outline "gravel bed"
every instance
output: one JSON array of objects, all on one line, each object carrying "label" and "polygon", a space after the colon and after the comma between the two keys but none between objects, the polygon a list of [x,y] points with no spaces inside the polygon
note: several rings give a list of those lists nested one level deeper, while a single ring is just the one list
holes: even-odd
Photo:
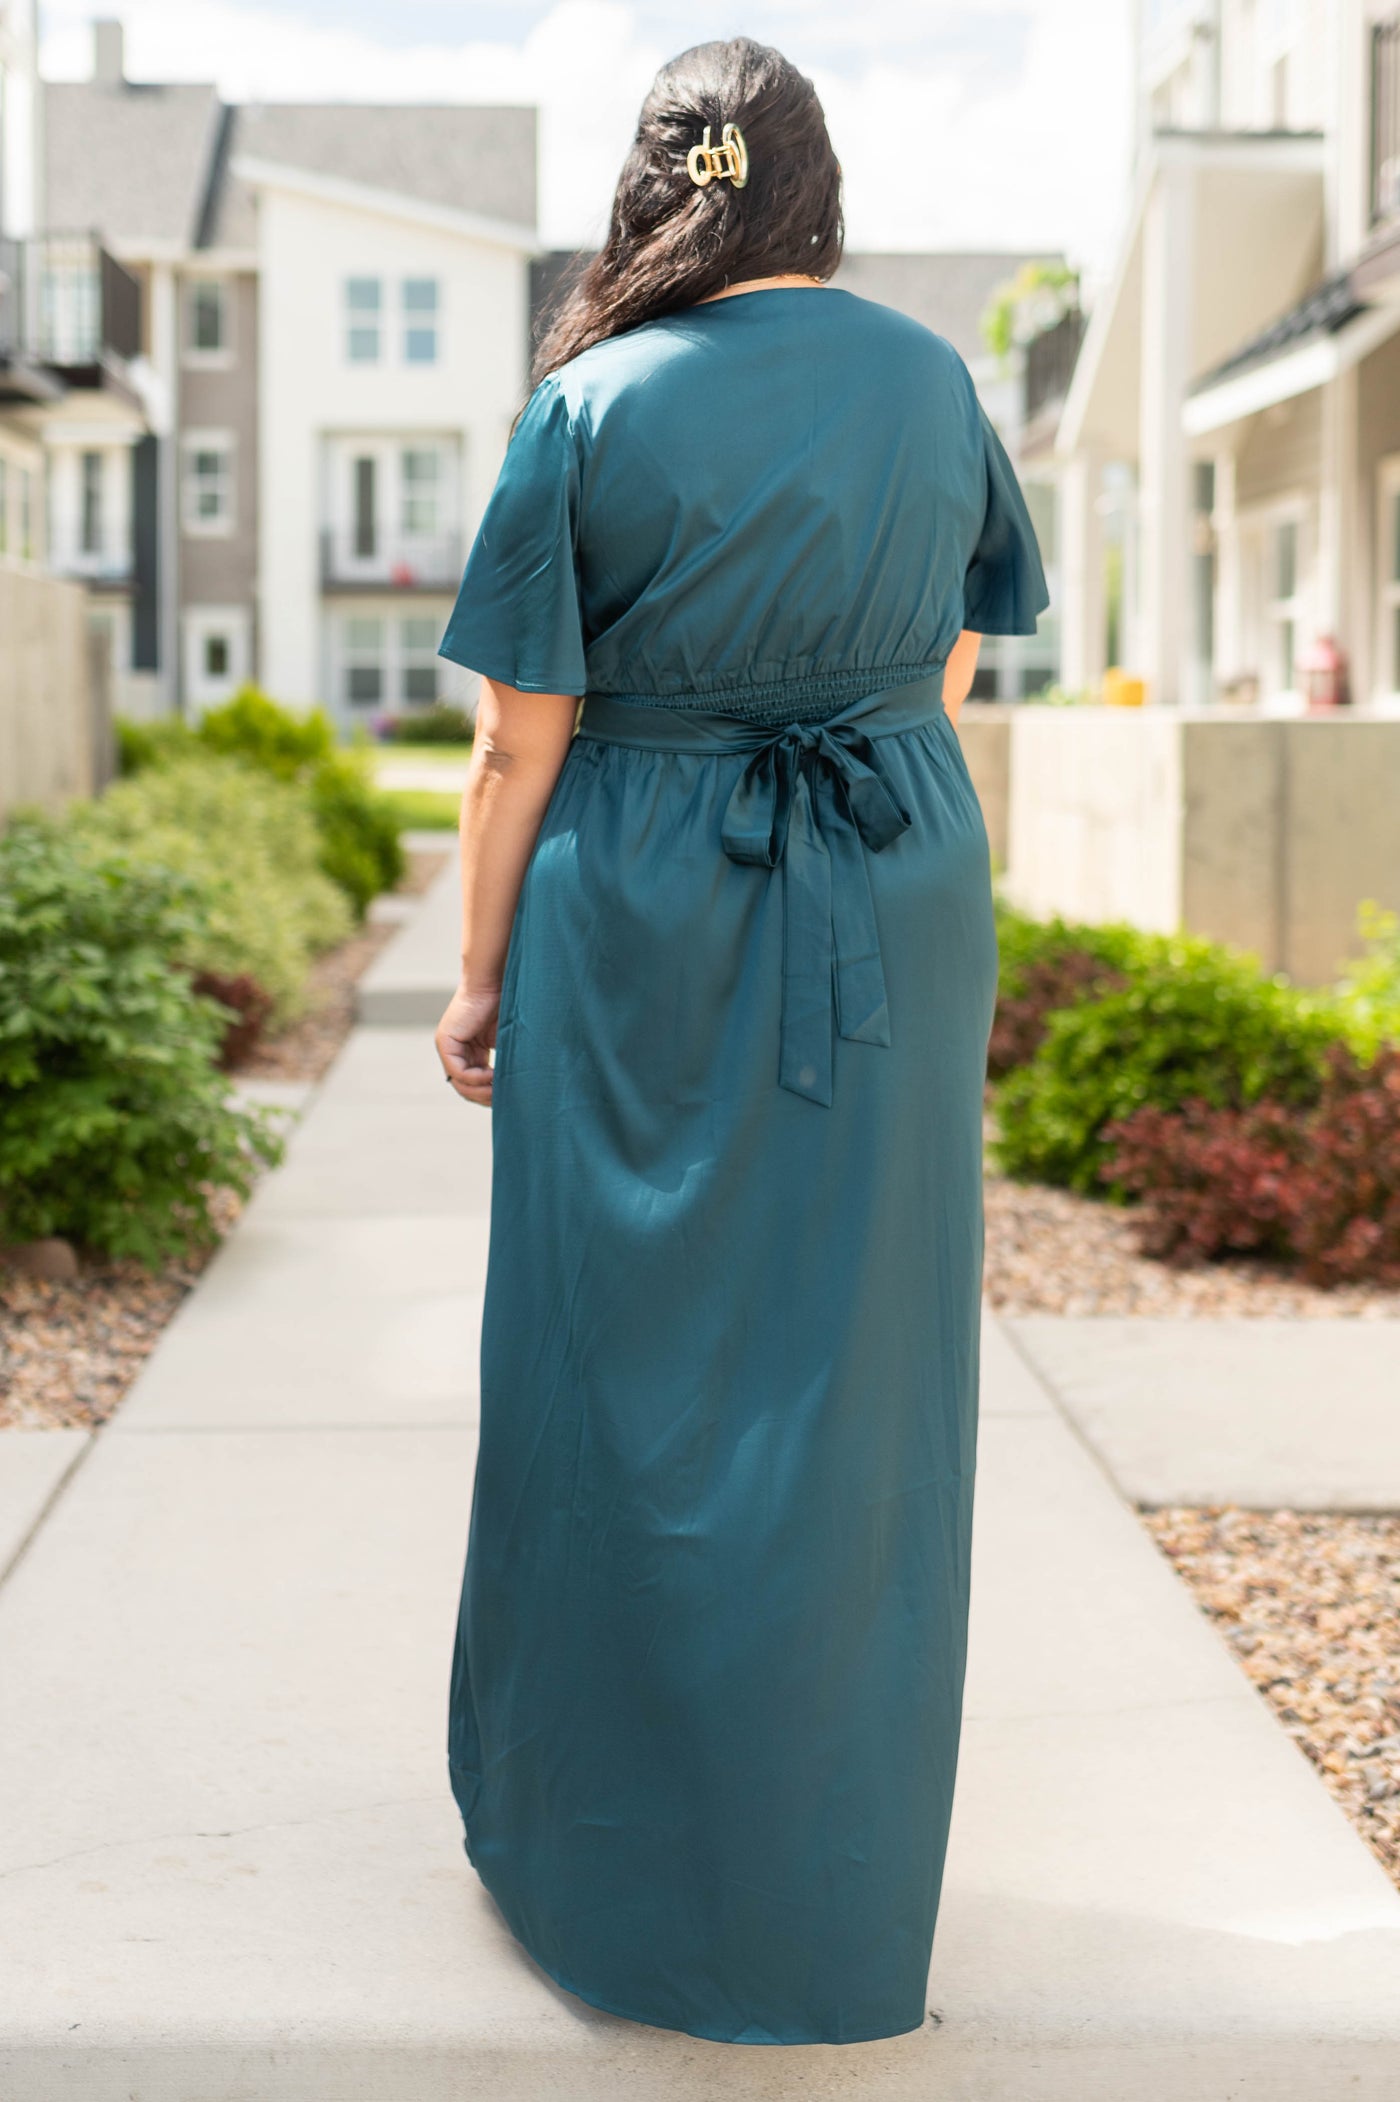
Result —
[{"label": "gravel bed", "polygon": [[[74,1283],[43,1280],[0,1270],[0,1430],[95,1426],[111,1416],[174,1313],[211,1259],[213,1249],[168,1264],[156,1274],[131,1261],[91,1263]],[[243,1208],[233,1193],[221,1192],[211,1201],[221,1236],[230,1229]]]},{"label": "gravel bed", "polygon": [[[87,1262],[76,1282],[47,1281],[0,1269],[0,1429],[93,1426],[110,1418],[180,1304],[211,1260],[213,1249],[169,1264],[154,1275],[133,1262]],[[396,929],[393,924],[370,924],[315,962],[307,1014],[289,1030],[261,1045],[236,1076],[315,1082],[325,1072],[353,1024],[355,981]],[[398,894],[419,895],[446,861],[446,852],[410,852],[408,874]],[[230,1192],[219,1192],[213,1203],[221,1238],[231,1229],[243,1207]]]},{"label": "gravel bed", "polygon": [[1241,1665],[1394,1881],[1400,1885],[1400,1517],[1215,1508],[1144,1509],[1145,1525],[1224,1637]]},{"label": "gravel bed", "polygon": [[1400,1293],[1355,1284],[1321,1290],[1261,1262],[1240,1260],[1180,1270],[1136,1252],[1132,1211],[1061,1190],[1009,1181],[989,1171],[986,1182],[985,1290],[990,1306],[1007,1315],[1204,1317],[1400,1318]]}]

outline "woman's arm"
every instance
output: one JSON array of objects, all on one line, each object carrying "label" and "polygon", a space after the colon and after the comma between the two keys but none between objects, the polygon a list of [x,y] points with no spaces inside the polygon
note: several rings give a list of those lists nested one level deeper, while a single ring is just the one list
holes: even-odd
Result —
[{"label": "woman's arm", "polygon": [[487,1055],[495,1043],[502,974],[520,888],[548,801],[568,752],[578,709],[578,696],[528,693],[482,678],[471,761],[461,807],[462,943],[460,984],[439,1025],[435,1041],[446,1075],[462,1098],[489,1107],[492,1097],[492,1072]]},{"label": "woman's arm", "polygon": [[955,729],[963,703],[969,693],[976,669],[981,639],[980,633],[964,629],[950,653],[945,670],[943,690],[943,706]]}]

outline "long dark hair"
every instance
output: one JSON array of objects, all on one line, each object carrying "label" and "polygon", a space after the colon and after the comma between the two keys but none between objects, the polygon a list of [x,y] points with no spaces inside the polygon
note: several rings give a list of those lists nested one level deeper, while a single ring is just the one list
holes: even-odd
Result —
[{"label": "long dark hair", "polygon": [[[840,261],[844,236],[840,172],[813,83],[777,50],[744,37],[695,45],[661,68],[641,107],[635,139],[622,167],[603,249],[568,272],[535,349],[531,386],[590,345],[750,278],[793,273],[829,278]],[[697,186],[687,171],[687,154],[708,125],[716,146],[726,123],[736,123],[744,137],[749,163],[747,182],[738,190],[728,178]]]}]

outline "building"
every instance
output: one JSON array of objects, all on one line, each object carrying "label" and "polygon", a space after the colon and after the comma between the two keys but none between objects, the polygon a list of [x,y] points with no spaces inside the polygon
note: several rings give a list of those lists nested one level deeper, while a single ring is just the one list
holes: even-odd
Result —
[{"label": "building", "polygon": [[[903,311],[949,341],[967,363],[987,412],[1017,463],[1046,564],[1052,604],[1034,637],[987,638],[982,647],[973,692],[981,698],[1021,698],[1054,683],[1059,677],[1058,613],[1056,604],[1057,464],[1047,443],[1028,448],[1028,410],[1042,410],[1046,397],[1025,352],[1018,348],[1004,361],[992,356],[983,337],[982,322],[990,303],[1027,263],[1060,263],[1063,258],[1012,252],[883,252],[846,250],[833,282],[860,296]],[[566,273],[586,251],[555,250],[537,257],[531,273],[532,330],[537,330]],[[1046,387],[1053,385],[1057,367],[1033,344],[1029,358],[1037,358]]]},{"label": "building", "polygon": [[527,367],[528,265],[536,249],[536,122],[533,108],[306,104],[225,105],[212,85],[137,83],[126,79],[120,23],[97,22],[92,79],[44,87],[44,168],[51,224],[101,227],[104,246],[140,286],[142,318],[136,370],[144,422],[128,433],[110,414],[55,412],[48,424],[54,562],[73,573],[125,564],[137,582],[128,624],[112,621],[111,643],[130,706],[133,670],[151,674],[144,705],[196,715],[252,677],[291,706],[325,705],[344,729],[443,698],[466,698],[466,675],[436,656],[472,530],[496,475]]},{"label": "building", "polygon": [[34,0],[0,0],[0,562],[12,570],[42,570],[45,535],[43,449],[33,411],[62,397],[63,383],[43,366],[27,306],[26,258],[39,222],[38,83]]},{"label": "building", "polygon": [[56,230],[47,215],[43,186],[42,99],[37,63],[35,0],[0,0],[0,817],[27,803],[57,807],[102,785],[112,772],[111,689],[93,632],[94,606],[118,607],[133,582],[128,570],[109,571],[96,560],[104,520],[95,487],[79,494],[75,539],[85,575],[78,581],[53,573],[52,544],[56,512],[48,437],[66,422],[85,433],[118,424],[126,437],[144,428],[140,399],[129,372],[139,330],[139,288],[88,229]]},{"label": "building", "polygon": [[[1400,694],[1400,9],[1368,0],[1140,0],[1136,90],[1137,146],[1131,205],[1113,278],[1096,303],[1060,421],[1065,684],[1094,686],[1103,676],[1112,626],[1123,666],[1145,677],[1152,700],[1187,703],[1256,699],[1275,712],[1296,711],[1332,640],[1341,646],[1353,700],[1384,711]],[[1109,557],[1110,535],[1122,548],[1121,606]]]}]

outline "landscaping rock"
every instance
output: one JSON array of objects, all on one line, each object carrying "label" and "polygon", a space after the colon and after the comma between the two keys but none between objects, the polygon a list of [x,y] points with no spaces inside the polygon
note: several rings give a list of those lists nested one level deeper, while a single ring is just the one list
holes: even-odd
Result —
[{"label": "landscaping rock", "polygon": [[25,1243],[9,1245],[0,1250],[0,1266],[34,1278],[57,1282],[75,1282],[81,1274],[81,1265],[76,1251],[70,1242],[58,1237],[49,1237]]}]

